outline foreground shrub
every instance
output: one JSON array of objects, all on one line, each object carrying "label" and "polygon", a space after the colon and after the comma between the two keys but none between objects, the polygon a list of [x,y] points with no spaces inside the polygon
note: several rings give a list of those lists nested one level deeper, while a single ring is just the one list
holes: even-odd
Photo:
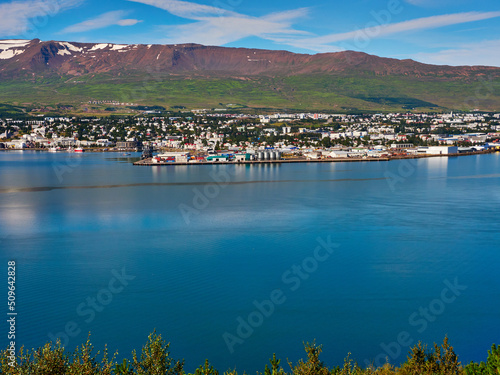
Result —
[{"label": "foreground shrub", "polygon": [[399,374],[404,375],[415,375],[419,374],[430,375],[436,374],[451,375],[455,375],[460,374],[461,370],[460,363],[457,356],[454,352],[453,347],[450,346],[446,337],[441,347],[434,343],[434,351],[428,351],[426,346],[419,342],[415,347],[411,348],[410,355],[400,369]]},{"label": "foreground shrub", "polygon": [[475,375],[473,374],[482,375],[500,375],[500,346],[493,344],[491,350],[488,351],[488,355],[486,363],[482,362],[478,364],[473,362],[465,366],[464,371],[466,375]]},{"label": "foreground shrub", "polygon": [[[59,342],[46,344],[41,348],[28,351],[21,347],[15,358],[14,366],[10,366],[8,349],[0,353],[0,374],[21,375],[185,375],[184,360],[175,360],[170,356],[169,345],[161,336],[153,332],[149,336],[139,355],[133,350],[131,360],[125,359],[120,363],[115,362],[116,354],[109,358],[106,347],[102,353],[95,351],[89,339],[72,353],[66,352]],[[380,367],[362,368],[347,355],[343,365],[329,368],[319,359],[323,346],[308,343],[304,345],[307,358],[298,360],[295,365],[288,361],[289,373],[281,365],[281,360],[274,354],[265,367],[262,375],[457,375],[500,375],[500,346],[493,345],[485,362],[477,363],[472,362],[464,367],[462,367],[453,348],[446,337],[441,346],[434,344],[433,349],[428,350],[427,346],[420,342],[411,349],[405,362],[399,367],[395,367],[388,363]],[[220,375],[207,359],[204,364],[196,368],[193,375]],[[228,370],[223,375],[238,375],[237,370]]]}]

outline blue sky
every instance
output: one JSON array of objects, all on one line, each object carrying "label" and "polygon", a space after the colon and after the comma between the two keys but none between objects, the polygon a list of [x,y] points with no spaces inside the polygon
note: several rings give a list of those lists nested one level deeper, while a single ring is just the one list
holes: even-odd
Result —
[{"label": "blue sky", "polygon": [[435,64],[460,65],[485,65],[500,66],[500,2],[496,0],[314,0],[310,1],[290,0],[189,0],[28,0],[0,1],[0,39],[33,39],[84,42],[94,42],[159,44],[196,43],[221,46],[277,49],[309,54],[347,50],[355,50],[386,57],[415,60]]}]

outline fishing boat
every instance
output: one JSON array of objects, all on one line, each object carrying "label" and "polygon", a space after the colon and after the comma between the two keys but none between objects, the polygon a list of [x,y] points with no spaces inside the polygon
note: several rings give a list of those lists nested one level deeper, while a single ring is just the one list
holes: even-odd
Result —
[{"label": "fishing boat", "polygon": [[74,151],[76,153],[82,153],[86,151],[83,149],[84,148],[79,147],[77,148],[75,148]]}]

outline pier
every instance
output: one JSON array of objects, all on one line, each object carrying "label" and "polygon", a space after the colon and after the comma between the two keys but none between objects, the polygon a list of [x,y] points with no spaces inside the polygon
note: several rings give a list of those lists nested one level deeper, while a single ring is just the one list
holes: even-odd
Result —
[{"label": "pier", "polygon": [[472,155],[487,154],[500,151],[492,149],[482,151],[453,154],[424,154],[408,155],[404,156],[400,155],[387,157],[365,157],[355,158],[351,157],[341,158],[333,158],[311,159],[303,157],[272,160],[256,160],[234,161],[206,161],[194,160],[186,162],[177,162],[173,161],[165,162],[153,162],[151,157],[133,163],[133,165],[140,166],[169,166],[192,165],[256,165],[279,164],[302,163],[325,163],[348,162],[385,162],[393,160],[414,159],[437,157],[455,157]]}]

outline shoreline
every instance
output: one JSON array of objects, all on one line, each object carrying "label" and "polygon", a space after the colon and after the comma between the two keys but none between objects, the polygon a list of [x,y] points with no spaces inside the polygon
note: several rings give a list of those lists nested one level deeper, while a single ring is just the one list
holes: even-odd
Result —
[{"label": "shoreline", "polygon": [[295,158],[276,160],[269,160],[237,161],[219,161],[221,162],[209,161],[183,162],[165,162],[153,163],[151,158],[144,159],[133,163],[134,166],[174,166],[197,165],[251,165],[255,164],[259,165],[264,164],[278,164],[301,163],[312,163],[345,162],[385,162],[393,160],[414,159],[437,157],[455,157],[476,155],[489,154],[497,152],[500,152],[499,150],[487,150],[483,151],[471,152],[454,154],[418,155],[401,156],[378,158],[369,157],[355,158],[337,158],[317,159]]}]

